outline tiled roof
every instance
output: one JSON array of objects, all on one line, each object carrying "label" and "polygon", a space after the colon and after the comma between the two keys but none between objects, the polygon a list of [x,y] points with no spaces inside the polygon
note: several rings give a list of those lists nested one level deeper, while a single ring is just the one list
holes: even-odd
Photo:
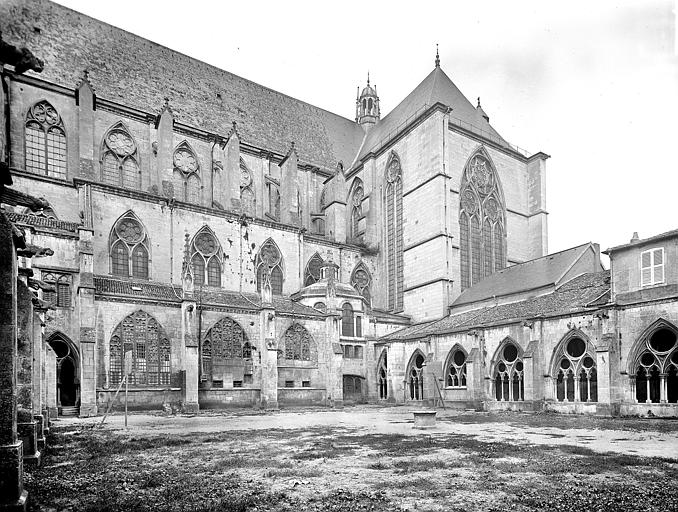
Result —
[{"label": "tiled roof", "polygon": [[643,239],[639,239],[630,243],[624,244],[609,248],[604,252],[607,254],[618,251],[618,250],[627,249],[632,247],[636,247],[654,243],[661,240],[668,238],[673,238],[678,237],[678,229],[669,231]]},{"label": "tiled roof", "polygon": [[181,287],[143,281],[133,281],[117,279],[106,276],[94,276],[95,293],[101,295],[111,295],[132,296],[142,298],[147,298],[160,299],[181,302]]},{"label": "tiled roof", "polygon": [[45,61],[45,69],[36,77],[73,89],[80,81],[85,68],[98,97],[150,112],[158,112],[167,96],[177,121],[224,136],[230,131],[232,122],[236,121],[243,141],[285,155],[294,140],[301,161],[333,170],[341,159],[346,167],[355,156],[364,136],[363,130],[355,122],[285,95],[54,3],[43,0],[3,0],[0,4],[0,27],[5,41],[18,46],[26,46],[39,58]]},{"label": "tiled roof", "polygon": [[576,313],[591,307],[601,306],[608,302],[603,299],[610,290],[610,271],[603,271],[594,273],[587,273],[574,278],[552,293],[513,303],[479,309],[445,317],[437,321],[424,323],[409,327],[383,337],[384,340],[397,340],[420,339],[433,335],[437,335],[483,327],[498,324],[506,323],[545,316],[551,316]]},{"label": "tiled roof", "polygon": [[77,223],[58,220],[52,218],[27,214],[11,212],[6,212],[8,219],[15,223],[45,228],[56,229],[76,233],[80,225]]},{"label": "tiled roof", "polygon": [[452,108],[451,117],[452,123],[485,137],[504,147],[511,147],[481,115],[443,71],[440,67],[436,67],[410,94],[387,115],[376,124],[368,134],[359,155],[360,158],[379,147],[404,127],[404,125],[413,120],[427,108],[439,102]]},{"label": "tiled roof", "polygon": [[505,268],[492,274],[471,287],[464,290],[454,302],[453,307],[489,299],[494,296],[498,297],[556,285],[571,266],[592,245],[588,243],[573,248]]},{"label": "tiled roof", "polygon": [[[260,309],[262,302],[259,294],[255,293],[243,293],[230,291],[202,290],[200,299],[203,304],[222,305],[235,308],[254,310]],[[306,306],[292,300],[288,297],[282,296],[273,296],[273,306],[278,313],[294,315],[313,316],[324,318],[325,315],[314,308]],[[194,296],[197,300],[197,292],[194,292]]]}]

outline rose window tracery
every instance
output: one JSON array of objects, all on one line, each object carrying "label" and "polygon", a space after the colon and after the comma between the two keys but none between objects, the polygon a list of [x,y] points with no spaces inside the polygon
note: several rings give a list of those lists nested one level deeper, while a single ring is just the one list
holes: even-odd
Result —
[{"label": "rose window tracery", "polygon": [[111,261],[111,273],[116,276],[149,279],[149,265],[150,243],[146,231],[133,211],[129,211],[118,219],[114,225],[109,240],[109,249]]},{"label": "rose window tracery", "polygon": [[206,284],[209,286],[220,287],[223,262],[223,252],[221,246],[213,232],[206,225],[197,233],[188,249],[188,254],[193,281],[194,285],[201,286]]},{"label": "rose window tracery", "polygon": [[179,200],[195,204],[200,204],[201,200],[202,188],[200,176],[200,166],[194,151],[190,146],[187,141],[183,141],[176,148],[173,155],[174,172],[172,177],[174,190],[174,196]]},{"label": "rose window tracery", "polygon": [[198,170],[198,165],[195,156],[188,150],[184,149],[180,149],[175,152],[174,159],[174,166],[184,173],[189,174]]},{"label": "rose window tracery", "polygon": [[102,179],[104,183],[137,190],[141,189],[141,175],[139,167],[138,148],[133,138],[122,123],[118,121],[104,136],[102,147]]},{"label": "rose window tracery", "polygon": [[270,280],[273,294],[282,295],[282,290],[284,277],[282,256],[278,248],[272,240],[268,239],[261,247],[255,259],[255,265],[257,280],[257,291],[261,291],[266,276],[270,273]]},{"label": "rose window tracery", "polygon": [[133,154],[136,150],[136,146],[133,140],[127,133],[117,130],[116,130],[109,133],[106,140],[109,148],[119,156],[127,156]]}]

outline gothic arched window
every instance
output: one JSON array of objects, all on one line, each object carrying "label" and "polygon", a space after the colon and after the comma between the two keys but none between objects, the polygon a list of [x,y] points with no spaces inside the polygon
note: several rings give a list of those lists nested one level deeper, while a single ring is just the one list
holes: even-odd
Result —
[{"label": "gothic arched window", "polygon": [[594,348],[579,333],[572,333],[562,342],[554,355],[555,367],[553,371],[556,376],[556,397],[558,401],[569,401],[594,402],[598,401],[597,392],[597,378]]},{"label": "gothic arched window", "polygon": [[379,359],[377,366],[377,379],[378,395],[379,399],[384,400],[388,399],[388,391],[387,368],[387,353],[385,349],[384,349]]},{"label": "gothic arched window", "polygon": [[505,244],[505,234],[506,216],[500,182],[489,157],[482,147],[469,160],[463,174],[460,192],[460,211],[459,215],[461,260],[460,265],[462,291],[506,265]]},{"label": "gothic arched window", "polygon": [[27,171],[62,179],[66,179],[67,165],[66,136],[63,121],[54,107],[48,102],[43,100],[29,108],[25,125],[25,167]]},{"label": "gothic arched window", "polygon": [[404,281],[403,244],[403,196],[402,171],[399,158],[392,151],[386,171],[385,203],[386,241],[387,291],[387,301],[388,309],[392,311],[403,311],[403,285]]},{"label": "gothic arched window", "polygon": [[343,304],[342,309],[342,324],[341,335],[348,337],[355,337],[355,321],[354,312],[352,306],[348,302]]},{"label": "gothic arched window", "polygon": [[319,212],[324,214],[324,210],[326,206],[326,188],[323,188],[321,194],[320,193],[319,206]]},{"label": "gothic arched window", "polygon": [[194,237],[189,247],[189,258],[192,276],[194,285],[200,286],[205,285],[216,287],[221,287],[221,279],[223,259],[223,252],[220,244],[212,230],[205,225]]},{"label": "gothic arched window", "polygon": [[138,148],[133,138],[122,122],[118,122],[108,130],[102,142],[101,155],[102,181],[108,184],[136,190],[141,190],[141,178],[139,164]]},{"label": "gothic arched window", "polygon": [[265,273],[270,270],[270,277],[272,289],[272,293],[278,295],[282,295],[284,276],[284,272],[282,256],[276,244],[269,238],[261,247],[255,259],[255,265],[257,280],[257,291],[261,291]]},{"label": "gothic arched window", "polygon": [[522,352],[516,344],[511,340],[507,339],[501,345],[495,357],[494,373],[495,395],[497,401],[524,401],[524,364],[522,358]]},{"label": "gothic arched window", "polygon": [[353,242],[362,242],[364,237],[364,227],[362,230],[360,221],[363,219],[363,213],[362,204],[364,196],[364,191],[362,181],[357,177],[354,183],[350,201],[350,237]]},{"label": "gothic arched window", "polygon": [[170,385],[171,358],[170,341],[163,328],[153,317],[141,309],[122,320],[114,330],[110,339],[110,346],[109,385],[118,385],[124,376],[124,369],[125,353],[131,352],[132,366],[128,382],[133,385]]},{"label": "gothic arched window", "polygon": [[288,328],[283,337],[284,350],[279,353],[279,359],[282,358],[284,352],[284,359],[288,361],[298,361],[317,362],[317,351],[315,342],[309,332],[299,323],[295,323]]},{"label": "gothic arched window", "polygon": [[195,153],[187,142],[183,141],[177,147],[174,152],[173,159],[173,175],[174,195],[176,199],[194,204],[201,204],[201,193],[200,166]]},{"label": "gothic arched window", "polygon": [[254,216],[256,212],[256,201],[254,192],[252,175],[242,158],[240,158],[240,170],[241,174],[240,179],[240,197],[242,210],[246,215]]},{"label": "gothic arched window", "polygon": [[316,252],[309,260],[306,267],[304,281],[304,286],[308,286],[319,281],[321,278],[321,270],[324,264],[324,260]]},{"label": "gothic arched window", "polygon": [[267,183],[268,201],[268,210],[267,214],[273,219],[280,222],[280,195],[278,187],[275,183],[270,182]]},{"label": "gothic arched window", "polygon": [[424,355],[417,349],[409,361],[406,377],[406,383],[409,390],[409,398],[413,400],[423,400],[423,383],[424,379],[423,368],[425,360]]},{"label": "gothic arched window", "polygon": [[229,317],[224,317],[208,330],[203,340],[202,347],[202,361],[203,375],[208,380],[212,379],[221,380],[222,376],[219,371],[228,364],[232,365],[237,360],[251,359],[251,345],[247,339],[246,333],[240,325]]},{"label": "gothic arched window", "polygon": [[628,372],[635,377],[631,384],[635,386],[635,396],[638,403],[678,403],[678,328],[665,320],[659,320],[648,328],[640,339],[634,351],[635,356],[632,355],[633,373]]},{"label": "gothic arched window", "polygon": [[143,224],[133,212],[129,211],[120,217],[113,226],[109,239],[109,247],[111,262],[111,273],[118,276],[145,279],[149,279],[149,254],[150,242]]},{"label": "gothic arched window", "polygon": [[447,387],[460,388],[467,388],[467,378],[466,367],[467,355],[460,347],[456,347],[451,350],[446,363],[445,370],[445,383]]},{"label": "gothic arched window", "polygon": [[58,274],[49,272],[42,274],[42,281],[55,287],[54,291],[43,291],[43,300],[57,307],[71,307],[71,276],[68,274]]},{"label": "gothic arched window", "polygon": [[351,285],[359,292],[362,297],[364,297],[369,305],[371,304],[371,294],[370,290],[371,282],[371,277],[369,272],[365,266],[364,263],[360,262],[353,271],[351,277]]}]

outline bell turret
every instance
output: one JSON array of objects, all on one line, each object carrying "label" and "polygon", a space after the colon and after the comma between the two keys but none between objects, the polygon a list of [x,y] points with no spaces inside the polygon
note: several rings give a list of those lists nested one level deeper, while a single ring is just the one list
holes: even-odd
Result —
[{"label": "bell turret", "polygon": [[368,72],[367,84],[361,93],[359,87],[358,90],[359,94],[356,99],[356,122],[368,128],[375,124],[380,118],[380,114],[379,99],[377,93],[376,87],[371,87],[370,82],[369,74]]}]

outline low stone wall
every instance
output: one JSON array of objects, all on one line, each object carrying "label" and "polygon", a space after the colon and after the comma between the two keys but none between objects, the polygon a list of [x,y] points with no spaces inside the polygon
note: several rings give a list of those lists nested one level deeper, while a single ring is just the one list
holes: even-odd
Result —
[{"label": "low stone wall", "polygon": [[622,416],[656,417],[669,418],[674,418],[678,417],[678,404],[662,404],[654,403],[650,404],[644,403],[638,404],[620,404],[619,411]]},{"label": "low stone wall", "polygon": [[541,410],[541,405],[532,401],[485,401],[483,404],[483,409],[490,412],[499,411],[529,412],[533,412]]},{"label": "low stone wall", "polygon": [[200,389],[198,392],[198,398],[200,409],[217,409],[235,407],[251,407],[258,406],[260,402],[260,389],[256,388],[240,388],[218,389]]},{"label": "low stone wall", "polygon": [[327,405],[326,401],[327,395],[326,390],[322,388],[278,388],[278,401],[281,406],[292,405]]},{"label": "low stone wall", "polygon": [[[128,410],[162,410],[164,404],[168,403],[176,406],[180,405],[182,398],[180,388],[150,388],[146,389],[128,389]],[[104,414],[108,408],[109,402],[115,395],[115,389],[109,390],[99,389],[97,392],[97,405],[99,414]],[[124,410],[125,393],[123,388],[118,395],[113,406],[112,410],[117,411]]]}]

